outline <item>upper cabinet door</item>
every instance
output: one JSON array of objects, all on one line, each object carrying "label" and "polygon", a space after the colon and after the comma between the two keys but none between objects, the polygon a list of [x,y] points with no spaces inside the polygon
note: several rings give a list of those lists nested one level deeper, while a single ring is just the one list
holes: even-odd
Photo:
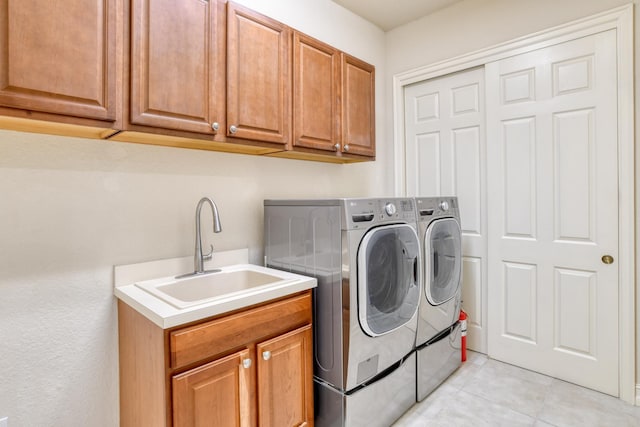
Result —
[{"label": "upper cabinet door", "polygon": [[293,40],[294,59],[293,63],[294,75],[293,88],[294,100],[293,117],[294,131],[293,146],[335,151],[340,151],[341,129],[341,106],[340,101],[341,79],[341,66],[340,51],[332,47],[300,33],[294,31]]},{"label": "upper cabinet door", "polygon": [[116,117],[115,100],[116,23],[115,0],[66,0],[50,1],[28,0],[3,0],[0,5],[0,106],[108,121],[114,121]]},{"label": "upper cabinet door", "polygon": [[281,23],[233,3],[228,3],[227,16],[227,118],[228,124],[227,135],[246,139],[283,144],[290,144],[291,124],[291,60],[290,56],[291,40],[291,29]]},{"label": "upper cabinet door", "polygon": [[134,124],[209,134],[215,133],[215,123],[224,125],[224,116],[218,112],[223,107],[224,91],[224,45],[220,27],[218,5],[217,1],[191,0],[133,0],[131,15],[131,78],[130,121]]},{"label": "upper cabinet door", "polygon": [[343,55],[343,152],[375,157],[375,71],[373,66],[346,54]]}]

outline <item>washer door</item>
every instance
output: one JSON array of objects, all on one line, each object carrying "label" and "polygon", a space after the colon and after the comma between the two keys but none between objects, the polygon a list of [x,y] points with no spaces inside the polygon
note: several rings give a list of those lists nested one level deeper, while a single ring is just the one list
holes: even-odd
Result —
[{"label": "washer door", "polygon": [[426,230],[424,243],[425,251],[425,292],[428,302],[434,305],[439,305],[453,298],[458,290],[461,280],[461,230],[458,221],[452,217],[433,221]]},{"label": "washer door", "polygon": [[364,332],[371,336],[379,336],[400,328],[412,319],[416,312],[419,304],[419,284],[418,275],[420,271],[419,239],[415,230],[407,224],[398,224],[371,229],[363,238],[358,251],[358,312],[360,324]]}]

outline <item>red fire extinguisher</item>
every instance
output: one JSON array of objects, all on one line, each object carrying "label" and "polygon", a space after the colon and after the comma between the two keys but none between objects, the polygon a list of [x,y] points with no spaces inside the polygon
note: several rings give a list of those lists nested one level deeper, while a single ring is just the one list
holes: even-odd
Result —
[{"label": "red fire extinguisher", "polygon": [[467,314],[461,309],[459,318],[461,326],[461,361],[463,362],[467,360],[466,351],[466,346],[467,324]]}]

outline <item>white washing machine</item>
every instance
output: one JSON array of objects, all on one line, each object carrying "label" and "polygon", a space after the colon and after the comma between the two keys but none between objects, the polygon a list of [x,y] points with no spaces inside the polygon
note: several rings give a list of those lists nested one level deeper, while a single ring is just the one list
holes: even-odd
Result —
[{"label": "white washing machine", "polygon": [[430,198],[416,198],[416,209],[421,248],[424,259],[423,266],[423,290],[420,301],[416,341],[417,378],[416,382],[417,400],[421,401],[459,367],[461,362],[460,347],[460,331],[459,318],[461,298],[462,256],[461,230],[457,197],[432,197]]},{"label": "white washing machine", "polygon": [[265,200],[265,262],[267,266],[316,277],[319,285],[314,290],[314,393],[316,426],[389,426],[415,403],[416,362],[414,350],[420,294],[421,259],[414,200],[410,198],[391,198],[387,199],[274,200]]}]

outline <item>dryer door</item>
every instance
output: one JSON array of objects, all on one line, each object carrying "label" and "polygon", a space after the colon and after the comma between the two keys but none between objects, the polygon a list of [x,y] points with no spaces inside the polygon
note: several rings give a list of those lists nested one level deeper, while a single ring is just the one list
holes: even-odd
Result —
[{"label": "dryer door", "polygon": [[433,305],[439,305],[453,298],[458,290],[461,280],[462,255],[461,250],[461,230],[458,221],[453,218],[446,218],[431,222],[425,234],[425,292],[427,300]]},{"label": "dryer door", "polygon": [[358,312],[360,324],[364,332],[371,336],[379,336],[400,328],[412,319],[416,312],[419,304],[419,284],[418,275],[420,271],[419,239],[415,230],[407,224],[397,224],[371,229],[363,238],[358,251]]}]

